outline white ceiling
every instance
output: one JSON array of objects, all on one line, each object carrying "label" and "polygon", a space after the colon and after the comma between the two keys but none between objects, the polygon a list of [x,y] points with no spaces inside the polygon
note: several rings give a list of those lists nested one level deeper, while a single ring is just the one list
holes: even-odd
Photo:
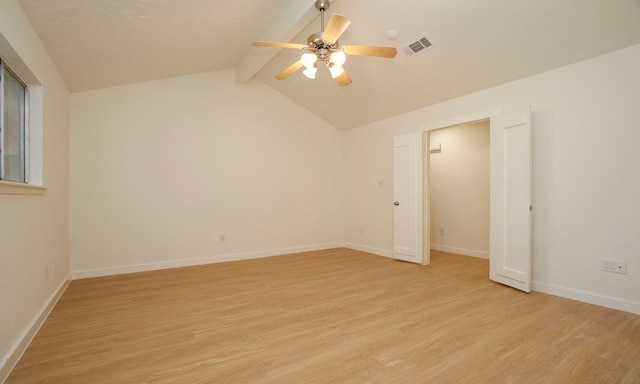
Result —
[{"label": "white ceiling", "polygon": [[[305,44],[307,36],[320,30],[320,16],[310,0],[19,0],[72,92],[76,92],[207,71],[236,69],[239,84],[254,76],[340,129],[347,129],[630,46],[640,44],[640,0],[390,0],[384,1],[336,0],[329,11],[347,16],[353,22],[340,39],[341,44],[394,46],[398,48],[423,34],[434,44],[427,51],[409,59],[400,51],[395,59],[349,56],[345,67],[354,82],[349,87],[340,87],[320,68],[316,81],[307,79],[299,72],[282,81],[275,80],[274,76],[299,58],[300,51],[250,47],[254,40],[288,41]],[[400,32],[397,40],[389,40],[384,33],[391,28]]]}]

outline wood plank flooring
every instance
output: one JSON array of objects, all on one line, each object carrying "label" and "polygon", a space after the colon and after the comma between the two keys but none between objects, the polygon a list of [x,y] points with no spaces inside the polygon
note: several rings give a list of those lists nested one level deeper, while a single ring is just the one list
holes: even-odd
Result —
[{"label": "wood plank flooring", "polygon": [[488,260],[432,251],[432,265],[424,267],[346,249],[336,249],[260,259],[73,281],[10,376],[6,383],[427,383],[640,383],[640,316],[538,293],[527,294],[488,281]]}]

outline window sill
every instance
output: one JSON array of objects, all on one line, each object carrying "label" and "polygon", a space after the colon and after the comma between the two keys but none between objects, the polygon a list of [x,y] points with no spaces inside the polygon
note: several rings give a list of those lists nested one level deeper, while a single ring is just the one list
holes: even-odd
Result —
[{"label": "window sill", "polygon": [[0,194],[28,195],[44,195],[46,191],[45,187],[13,182],[4,181],[0,181]]}]

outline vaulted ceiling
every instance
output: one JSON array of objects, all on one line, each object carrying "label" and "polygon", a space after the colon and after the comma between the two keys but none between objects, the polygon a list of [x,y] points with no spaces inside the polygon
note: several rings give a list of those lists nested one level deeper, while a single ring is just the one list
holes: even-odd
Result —
[{"label": "vaulted ceiling", "polygon": [[[343,88],[330,78],[328,71],[319,70],[316,80],[307,79],[300,71],[285,80],[274,80],[275,75],[300,58],[298,50],[251,47],[252,41],[263,40],[305,43],[309,35],[320,30],[320,15],[310,0],[18,0],[72,92],[77,92],[202,72],[236,69],[236,82],[242,84],[254,77],[343,130],[382,119],[640,43],[640,0],[547,0],[525,1],[501,0],[390,0],[386,1],[334,0],[328,12],[346,15],[353,22],[340,39],[341,44],[392,46],[398,48],[399,54],[393,59],[349,55],[345,66],[354,83]],[[410,58],[401,50],[406,44],[424,35],[434,44],[421,53]],[[397,39],[387,38],[387,30],[397,30]]]}]

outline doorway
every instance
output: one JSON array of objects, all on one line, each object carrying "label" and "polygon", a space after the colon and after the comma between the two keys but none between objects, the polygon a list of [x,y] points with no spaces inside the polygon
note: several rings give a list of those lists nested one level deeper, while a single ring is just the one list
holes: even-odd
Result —
[{"label": "doorway", "polygon": [[[490,127],[490,257],[490,279],[495,281],[527,292],[531,292],[531,221],[533,209],[532,200],[532,147],[531,110],[528,105],[507,112],[478,115],[474,118],[458,119],[445,124],[423,126],[419,132],[394,136],[394,148],[405,139],[413,150],[394,151],[394,201],[393,205],[398,207],[408,202],[395,196],[405,196],[401,193],[409,184],[416,193],[410,194],[414,209],[408,210],[394,210],[394,258],[400,258],[395,249],[401,239],[412,239],[417,252],[412,261],[426,265],[430,263],[430,220],[431,214],[430,203],[430,193],[429,156],[425,156],[427,149],[431,150],[429,131],[489,119]],[[404,178],[410,175],[406,172],[395,173],[395,164],[410,163],[400,161],[403,155],[412,160],[415,178],[413,183],[408,183]],[[405,227],[414,229],[412,236],[403,236]],[[414,221],[417,225],[395,226],[396,222],[407,223]],[[421,152],[423,156],[413,156]],[[422,157],[423,161],[413,161]],[[437,151],[437,143],[433,144]],[[422,147],[421,151],[416,149]]]},{"label": "doorway", "polygon": [[427,219],[429,225],[424,225],[425,231],[424,238],[430,239],[430,246],[425,248],[425,252],[438,251],[489,259],[490,233],[490,119],[483,120],[446,127],[424,132],[425,140],[430,145],[426,146],[424,166],[428,176],[429,215]]}]

